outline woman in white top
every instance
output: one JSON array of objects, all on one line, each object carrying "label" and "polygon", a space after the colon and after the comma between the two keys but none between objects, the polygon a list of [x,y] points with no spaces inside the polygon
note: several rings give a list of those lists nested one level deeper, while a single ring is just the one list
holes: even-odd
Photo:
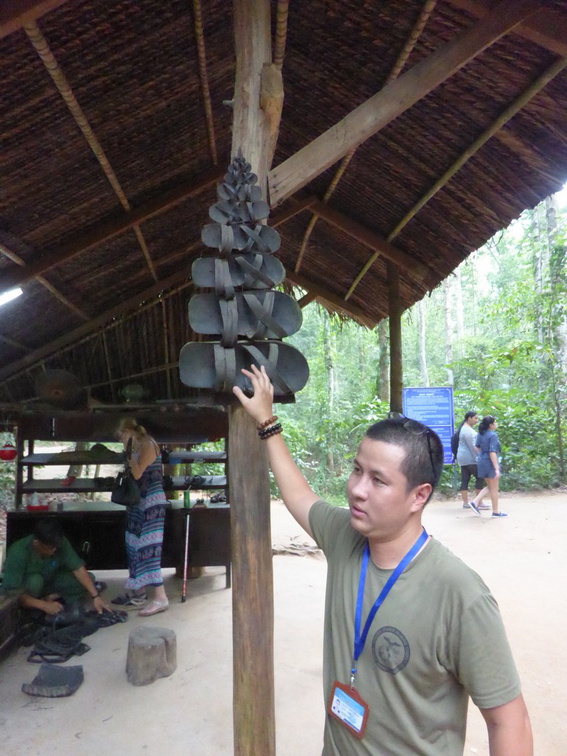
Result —
[{"label": "woman in white top", "polygon": [[470,508],[468,500],[468,489],[471,477],[475,477],[475,495],[474,499],[479,509],[490,509],[488,505],[482,504],[482,490],[485,486],[485,480],[478,477],[477,462],[477,451],[475,447],[476,433],[473,429],[479,420],[478,414],[473,411],[467,411],[459,430],[459,443],[456,460],[461,468],[461,495],[463,503],[463,508]]}]

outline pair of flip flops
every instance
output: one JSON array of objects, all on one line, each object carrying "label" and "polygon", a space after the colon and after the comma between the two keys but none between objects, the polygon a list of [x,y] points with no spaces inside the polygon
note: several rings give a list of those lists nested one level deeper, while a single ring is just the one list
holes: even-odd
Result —
[{"label": "pair of flip flops", "polygon": [[254,200],[246,198],[242,201],[238,196],[234,196],[228,199],[222,199],[218,202],[209,208],[209,215],[213,221],[224,224],[255,223],[267,218],[269,214],[269,207],[266,202],[260,200]]},{"label": "pair of flip flops", "polygon": [[189,321],[192,328],[196,333],[212,335],[221,334],[221,344],[226,347],[234,347],[239,336],[249,339],[280,339],[298,332],[302,322],[302,313],[296,301],[288,295],[275,291],[237,292],[232,299],[219,298],[216,294],[197,294],[192,297],[189,304]]},{"label": "pair of flip flops", "polygon": [[201,233],[201,239],[207,247],[216,249],[226,255],[236,252],[249,253],[258,253],[266,255],[273,254],[279,249],[281,242],[280,234],[270,226],[258,224],[251,226],[245,224],[231,225],[221,223],[205,224]]},{"label": "pair of flip flops", "polygon": [[241,373],[242,368],[250,369],[251,364],[259,367],[264,366],[274,386],[274,398],[280,399],[301,390],[307,382],[309,375],[309,368],[304,356],[292,346],[278,341],[237,342],[234,347],[226,348],[215,342],[197,342],[186,344],[180,352],[179,364],[181,381],[187,386],[195,388],[208,389],[221,393],[231,393],[234,385],[240,387],[244,392],[251,393],[252,387],[248,378]]},{"label": "pair of flip flops", "polygon": [[257,254],[238,254],[227,258],[202,257],[195,260],[192,265],[192,277],[195,285],[204,288],[214,288],[216,294],[230,300],[234,295],[236,286],[246,290],[269,289],[281,283],[285,277],[285,270],[280,260],[274,257]]}]

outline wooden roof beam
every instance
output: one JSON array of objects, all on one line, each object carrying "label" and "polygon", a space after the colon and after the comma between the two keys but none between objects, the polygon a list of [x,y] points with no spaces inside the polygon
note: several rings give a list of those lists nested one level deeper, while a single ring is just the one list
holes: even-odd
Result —
[{"label": "wooden roof beam", "polygon": [[[437,0],[426,0],[423,6],[419,17],[414,26],[385,82],[386,85],[398,78],[424,29],[436,5]],[[356,152],[356,147],[344,156],[322,200],[327,203],[333,194]],[[295,267],[296,273],[300,270],[309,240],[317,222],[317,217],[313,216],[308,225],[303,237]]]},{"label": "wooden roof beam", "polygon": [[502,0],[487,15],[468,30],[407,71],[349,114],[343,119],[278,166],[270,171],[268,178],[271,205],[277,204],[307,184],[352,150],[390,123],[406,110],[429,93],[489,46],[516,27],[519,23],[545,6],[544,0]]},{"label": "wooden roof beam", "polygon": [[[558,10],[547,7],[541,9],[538,13],[517,26],[514,33],[539,45],[563,57],[567,55],[567,17]],[[466,11],[476,18],[483,18],[495,5],[494,0],[449,0],[450,4],[458,9]]]},{"label": "wooden roof beam", "polygon": [[[63,304],[74,312],[81,320],[85,321],[89,319],[89,316],[69,300],[49,282],[42,276],[38,276],[37,281],[43,286]],[[21,267],[25,269],[26,265],[24,260],[7,246],[4,243],[0,242],[0,253],[7,257]]]},{"label": "wooden roof beam", "polygon": [[[92,151],[124,210],[131,211],[131,205],[101,144],[96,136],[65,75],[41,31],[34,21],[23,26],[28,38],[44,65],[86,141]],[[139,226],[135,225],[134,229],[135,235],[143,254],[150,272],[156,282],[158,279],[149,249]]]},{"label": "wooden roof beam", "polygon": [[343,312],[361,324],[371,329],[376,325],[376,321],[368,317],[368,314],[361,308],[351,303],[344,302],[345,300],[321,286],[313,283],[307,278],[299,273],[288,271],[286,277],[291,283],[300,287],[308,292],[308,296],[322,301]]},{"label": "wooden roof beam", "polygon": [[130,310],[136,309],[145,300],[155,297],[163,291],[170,288],[184,279],[191,278],[186,270],[181,270],[169,277],[136,294],[95,318],[91,319],[86,323],[31,352],[23,358],[0,369],[0,382],[3,382],[19,372],[30,368],[38,362],[74,343],[83,339],[96,331],[112,319],[120,317]]},{"label": "wooden roof beam", "polygon": [[495,134],[555,77],[567,67],[567,57],[556,61],[515,99],[496,119],[454,162],[434,184],[431,188],[405,215],[388,236],[388,241],[392,241],[431,198],[453,178],[456,174],[481,148]]},{"label": "wooden roof beam", "polygon": [[23,285],[39,275],[58,265],[115,237],[152,217],[164,212],[183,201],[199,193],[221,179],[227,169],[216,166],[181,184],[136,208],[117,217],[110,218],[97,224],[60,247],[59,251],[51,254],[47,253],[24,269],[0,275],[0,291]]}]

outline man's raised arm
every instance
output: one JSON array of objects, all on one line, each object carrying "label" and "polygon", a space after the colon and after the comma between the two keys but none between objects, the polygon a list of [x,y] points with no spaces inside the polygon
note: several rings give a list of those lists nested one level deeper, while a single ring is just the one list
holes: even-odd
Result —
[{"label": "man's raised arm", "polygon": [[[319,498],[311,488],[292,457],[282,435],[278,433],[265,438],[270,465],[284,503],[292,515],[308,534],[312,535],[309,525],[308,517],[311,506]],[[264,367],[258,368],[252,366],[250,371],[243,369],[242,371],[251,381],[254,392],[253,397],[247,397],[239,387],[234,387],[233,391],[245,409],[259,426],[273,416],[273,387]]]}]

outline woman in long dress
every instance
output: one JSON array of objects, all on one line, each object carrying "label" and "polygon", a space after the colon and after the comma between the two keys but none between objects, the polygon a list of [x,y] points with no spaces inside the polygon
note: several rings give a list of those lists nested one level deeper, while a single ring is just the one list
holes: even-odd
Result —
[{"label": "woman in long dress", "polygon": [[[161,565],[164,526],[167,501],[163,487],[163,474],[160,448],[156,442],[134,418],[123,418],[117,430],[117,435],[125,449],[132,438],[132,452],[130,460],[131,471],[140,488],[141,500],[138,505],[127,507],[126,546],[128,562],[129,576],[125,584],[126,592],[111,602],[125,606],[144,607],[138,612],[142,616],[148,616],[167,610],[168,600],[164,589]],[[148,603],[147,588],[153,588],[153,595]]]}]

